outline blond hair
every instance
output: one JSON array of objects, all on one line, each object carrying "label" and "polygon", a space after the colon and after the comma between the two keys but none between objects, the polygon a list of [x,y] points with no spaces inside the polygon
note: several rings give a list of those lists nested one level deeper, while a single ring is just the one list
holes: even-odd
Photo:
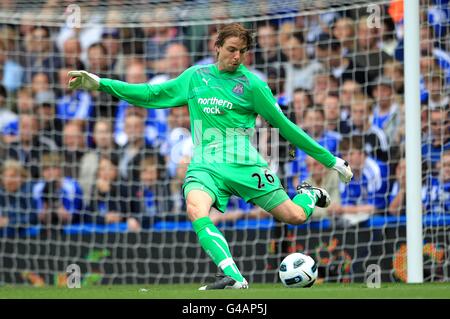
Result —
[{"label": "blond hair", "polygon": [[222,47],[224,44],[226,39],[232,37],[236,37],[241,39],[245,41],[248,50],[253,46],[253,38],[250,30],[247,29],[238,23],[231,23],[225,25],[218,31],[218,35],[215,44],[216,47]]},{"label": "blond hair", "polygon": [[28,172],[19,161],[15,160],[6,160],[1,167],[0,172],[1,176],[3,176],[5,171],[11,169],[19,173],[22,178],[26,179],[29,177],[29,173]]}]

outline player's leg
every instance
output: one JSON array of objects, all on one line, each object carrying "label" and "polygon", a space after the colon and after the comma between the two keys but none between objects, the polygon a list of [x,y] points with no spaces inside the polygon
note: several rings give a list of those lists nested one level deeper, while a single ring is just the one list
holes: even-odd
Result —
[{"label": "player's leg", "polygon": [[297,190],[298,194],[291,200],[283,188],[279,179],[268,167],[250,166],[246,167],[230,166],[227,170],[225,176],[227,183],[234,192],[246,200],[254,203],[273,215],[279,220],[291,224],[303,224],[311,215],[316,205],[321,207],[325,207],[329,205],[329,194],[324,190],[305,183],[299,186]]},{"label": "player's leg", "polygon": [[[209,217],[209,213],[213,204],[221,201],[216,198],[221,196],[219,192],[214,192],[199,182],[195,181],[190,181],[184,188],[188,216],[198,237],[200,244],[206,253],[210,256],[213,261],[224,273],[225,277],[213,284],[205,286],[199,289],[218,289],[231,288],[240,289],[248,287],[247,281],[243,277],[233,259],[226,239],[213,223]],[[205,182],[205,176],[202,181]]]},{"label": "player's leg", "polygon": [[306,222],[312,214],[316,206],[321,207],[327,207],[330,202],[330,198],[326,190],[304,183],[297,188],[298,194],[291,199],[288,196],[284,190],[278,189],[252,200],[255,204],[261,207],[273,215],[277,219],[288,224],[297,225]]}]

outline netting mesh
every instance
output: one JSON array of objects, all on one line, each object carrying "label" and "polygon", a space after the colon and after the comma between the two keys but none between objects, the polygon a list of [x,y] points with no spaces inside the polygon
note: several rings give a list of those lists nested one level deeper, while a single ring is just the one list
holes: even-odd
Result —
[{"label": "netting mesh", "polygon": [[[83,284],[118,283],[171,283],[204,281],[215,273],[216,268],[200,247],[186,215],[181,189],[192,149],[189,115],[187,107],[154,110],[135,107],[101,92],[73,91],[67,89],[68,70],[85,69],[100,76],[129,82],[157,84],[174,78],[191,65],[215,63],[214,41],[219,26],[236,20],[254,31],[256,44],[243,63],[267,83],[285,115],[334,154],[349,160],[355,179],[347,186],[340,183],[335,172],[326,170],[282,138],[262,119],[258,119],[257,148],[269,157],[270,165],[291,197],[295,195],[295,187],[304,180],[326,188],[333,199],[329,209],[317,209],[307,224],[294,227],[279,222],[259,208],[233,197],[225,214],[212,212],[211,217],[226,237],[238,266],[250,282],[276,282],[279,262],[289,252],[304,251],[318,260],[320,281],[356,282],[365,280],[368,265],[380,265],[383,281],[406,281],[406,268],[404,116],[408,109],[404,104],[403,56],[403,7],[400,1],[270,1],[198,1],[3,1],[0,5],[0,128],[1,132],[0,239],[0,284],[66,285],[66,267],[74,263],[81,267]],[[449,12],[446,0],[420,1],[422,129],[423,183],[425,280],[438,281],[449,279],[450,139],[448,83],[450,79],[449,35],[448,30]]]}]

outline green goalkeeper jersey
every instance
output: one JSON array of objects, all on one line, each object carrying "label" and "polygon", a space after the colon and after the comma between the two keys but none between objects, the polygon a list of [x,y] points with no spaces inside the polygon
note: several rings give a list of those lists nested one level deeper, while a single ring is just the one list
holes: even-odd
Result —
[{"label": "green goalkeeper jersey", "polygon": [[100,90],[111,94],[136,106],[148,108],[167,108],[188,105],[194,149],[192,163],[208,164],[219,163],[226,163],[244,165],[268,165],[252,144],[252,139],[254,135],[256,118],[258,113],[274,127],[279,129],[280,134],[287,140],[301,149],[328,168],[334,166],[336,159],[329,151],[320,145],[284,115],[275,100],[268,85],[248,70],[244,65],[240,65],[234,73],[220,71],[215,63],[210,65],[192,66],[176,78],[158,85],[142,84],[130,84],[120,81],[104,78],[100,80]]}]

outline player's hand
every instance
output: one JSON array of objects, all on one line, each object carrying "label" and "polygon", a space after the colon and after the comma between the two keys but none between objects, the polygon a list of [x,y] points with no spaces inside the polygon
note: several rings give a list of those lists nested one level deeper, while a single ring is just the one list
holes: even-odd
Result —
[{"label": "player's hand", "polygon": [[86,71],[79,70],[75,71],[71,71],[67,73],[70,77],[70,79],[68,85],[69,89],[79,89],[92,90],[96,90],[99,88],[100,82],[100,78],[96,75],[88,72]]},{"label": "player's hand", "polygon": [[331,168],[335,170],[338,172],[340,180],[345,183],[349,183],[353,176],[353,174],[349,165],[348,162],[338,157],[336,157],[336,164]]}]

